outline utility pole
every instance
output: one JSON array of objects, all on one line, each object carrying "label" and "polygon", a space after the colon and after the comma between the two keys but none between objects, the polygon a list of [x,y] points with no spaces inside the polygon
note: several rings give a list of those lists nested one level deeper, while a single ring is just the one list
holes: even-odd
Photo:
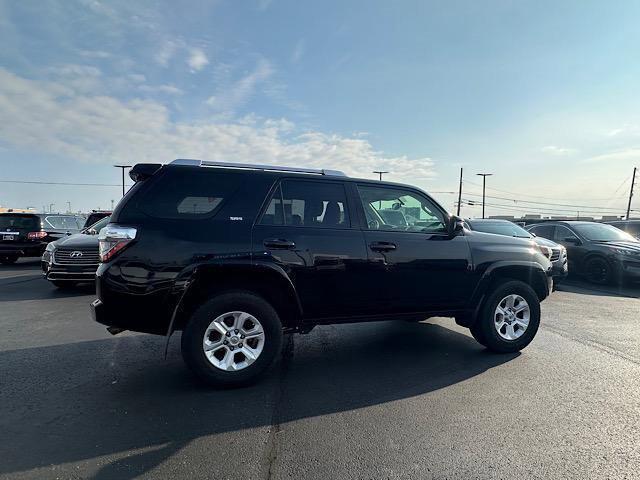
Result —
[{"label": "utility pole", "polygon": [[111,199],[111,211],[113,211],[114,207],[114,201],[115,200]]},{"label": "utility pole", "polygon": [[463,180],[463,169],[461,166],[460,171],[459,190],[458,195],[457,212],[457,216],[460,216],[461,204],[461,199]]},{"label": "utility pole", "polygon": [[482,176],[483,178],[483,185],[482,206],[482,217],[484,220],[485,216],[485,208],[486,188],[486,178],[487,176],[491,176],[494,174],[488,173],[479,173],[475,175]]},{"label": "utility pole", "polygon": [[51,203],[49,206],[49,213],[53,213],[53,207],[55,204],[56,203]]},{"label": "utility pole", "polygon": [[131,165],[114,165],[114,167],[119,168],[121,169],[122,173],[122,196],[126,195],[125,194],[125,169],[127,168],[131,168]]},{"label": "utility pole", "polygon": [[67,213],[71,213],[71,202],[69,201],[65,202],[67,203],[68,207]]},{"label": "utility pole", "polygon": [[628,221],[630,217],[631,205],[632,199],[634,191],[635,180],[637,169],[637,167],[634,167],[629,197],[627,210],[626,214],[626,218]]}]

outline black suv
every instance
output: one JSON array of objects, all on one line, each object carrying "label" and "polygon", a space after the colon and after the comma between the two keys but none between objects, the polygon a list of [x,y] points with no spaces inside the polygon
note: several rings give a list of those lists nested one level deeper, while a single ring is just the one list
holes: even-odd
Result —
[{"label": "black suv", "polygon": [[417,321],[433,316],[455,317],[458,324],[469,327],[474,337],[493,352],[516,352],[531,343],[540,323],[540,301],[548,296],[552,286],[550,262],[529,239],[512,238],[465,230],[461,219],[450,215],[427,194],[411,186],[350,178],[339,172],[186,160],[178,160],[169,165],[137,164],[129,173],[135,183],[113,212],[110,224],[99,234],[101,262],[97,272],[97,299],[92,304],[92,316],[112,333],[130,330],[170,336],[174,330],[183,330],[181,342],[184,360],[200,378],[215,385],[237,385],[251,382],[270,365],[280,350],[283,332],[309,332],[315,325],[391,319]]},{"label": "black suv", "polygon": [[0,213],[0,264],[13,264],[21,257],[41,257],[48,243],[80,231],[85,221],[84,217],[74,215],[22,213]]},{"label": "black suv", "polygon": [[569,270],[583,276],[589,281],[596,284],[610,284],[621,283],[624,279],[635,280],[640,280],[640,241],[629,234],[613,226],[601,223],[582,221],[563,221],[561,222],[547,222],[528,226],[526,230],[540,237],[552,240],[565,246],[567,250],[569,265]]}]

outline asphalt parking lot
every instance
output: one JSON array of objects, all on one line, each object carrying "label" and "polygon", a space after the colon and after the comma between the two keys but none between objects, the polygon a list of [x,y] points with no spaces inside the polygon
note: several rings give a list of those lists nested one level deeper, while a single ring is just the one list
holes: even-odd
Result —
[{"label": "asphalt parking lot", "polygon": [[61,292],[40,277],[36,260],[0,268],[0,478],[118,478],[316,478],[320,479],[451,478],[640,478],[640,287],[594,289],[572,281],[543,303],[543,324],[535,341],[519,355],[491,355],[449,319],[433,319],[418,324],[384,322],[316,328],[310,335],[288,338],[283,358],[260,384],[240,390],[213,390],[200,386],[181,361],[178,334],[172,338],[167,361],[162,359],[163,338],[127,333],[113,337],[88,317],[92,290]]}]

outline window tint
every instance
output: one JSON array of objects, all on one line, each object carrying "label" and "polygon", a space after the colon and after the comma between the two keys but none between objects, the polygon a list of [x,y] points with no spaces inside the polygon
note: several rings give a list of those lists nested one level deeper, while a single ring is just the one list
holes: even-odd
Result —
[{"label": "window tint", "polygon": [[31,230],[40,230],[40,218],[36,216],[32,215],[4,214],[0,214],[0,229],[8,229]]},{"label": "window tint", "polygon": [[559,225],[555,227],[554,241],[558,243],[560,243],[564,242],[566,238],[577,238],[575,234],[570,230],[563,226]]},{"label": "window tint", "polygon": [[545,238],[553,241],[553,236],[554,226],[550,225],[538,225],[530,228],[529,231],[539,237]]},{"label": "window tint", "polygon": [[161,218],[207,218],[213,216],[221,206],[222,202],[233,194],[239,186],[241,181],[241,176],[236,173],[221,172],[214,170],[202,169],[196,172],[190,170],[172,169],[171,175],[165,174],[153,179],[150,187],[141,197],[137,206],[148,215]]},{"label": "window tint", "polygon": [[365,186],[358,186],[367,222],[367,228],[374,230],[395,230],[430,233],[447,232],[443,213],[426,197],[406,190],[389,188]]},{"label": "window tint", "polygon": [[284,221],[283,214],[282,201],[282,197],[280,185],[279,184],[274,192],[267,208],[263,214],[262,218],[260,223],[266,225],[282,225]]},{"label": "window tint", "polygon": [[274,194],[261,220],[261,224],[270,224],[300,226],[328,228],[350,228],[350,221],[347,207],[345,190],[343,184],[295,180],[284,180]]}]

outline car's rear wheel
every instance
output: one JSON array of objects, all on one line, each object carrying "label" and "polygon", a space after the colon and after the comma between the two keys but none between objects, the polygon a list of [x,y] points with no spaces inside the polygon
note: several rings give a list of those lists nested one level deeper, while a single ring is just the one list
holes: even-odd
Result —
[{"label": "car's rear wheel", "polygon": [[259,296],[246,292],[230,292],[216,297],[206,302],[195,311],[183,332],[181,345],[183,358],[192,371],[202,380],[213,386],[229,387],[246,385],[256,380],[271,364],[281,351],[282,339],[282,326],[277,313],[269,303]]},{"label": "car's rear wheel", "polygon": [[498,285],[494,291],[487,298],[479,317],[471,328],[472,336],[491,351],[502,353],[517,352],[524,348],[532,341],[536,334],[540,323],[540,303],[536,294],[530,286],[523,282],[515,280],[510,280]]},{"label": "car's rear wheel", "polygon": [[609,263],[606,259],[599,257],[594,257],[586,261],[585,268],[585,275],[587,280],[592,283],[600,285],[604,285],[612,283],[613,273],[612,269]]},{"label": "car's rear wheel", "polygon": [[11,255],[13,256],[6,256],[0,257],[0,263],[6,265],[14,264],[18,260],[19,256],[15,256]]}]

